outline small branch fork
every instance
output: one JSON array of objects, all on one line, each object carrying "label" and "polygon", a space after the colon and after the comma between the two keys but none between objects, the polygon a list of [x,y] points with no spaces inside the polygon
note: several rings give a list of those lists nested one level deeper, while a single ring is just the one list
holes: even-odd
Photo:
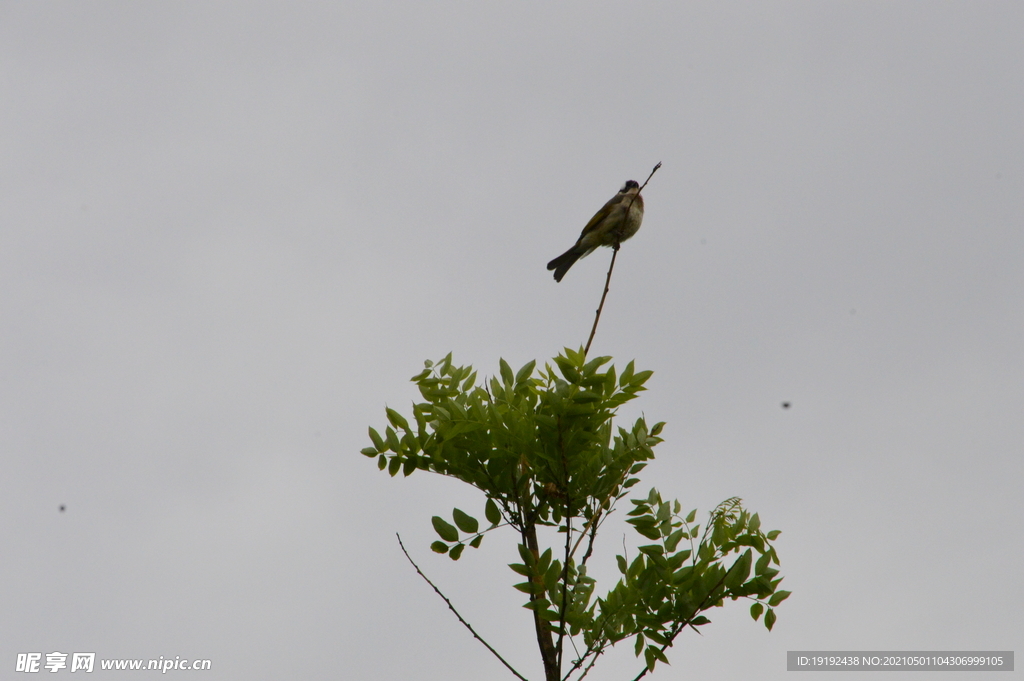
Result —
[{"label": "small branch fork", "polygon": [[521,681],[529,681],[515,670],[491,645],[486,642],[460,614],[454,607],[451,602],[420,569],[410,556],[403,544],[400,536],[396,533],[401,549],[418,574],[424,579],[445,602],[449,608],[459,620],[472,634],[479,641],[507,668]]},{"label": "small branch fork", "polygon": [[[612,246],[613,250],[613,254],[607,275],[604,290],[596,314],[594,323],[584,350],[585,357],[588,353],[595,335],[598,324],[610,286],[610,281],[616,258],[620,247],[620,243],[616,243]],[[627,218],[634,202],[656,171],[661,167],[662,163],[658,162],[636,194],[632,198],[629,205],[626,210]]]}]

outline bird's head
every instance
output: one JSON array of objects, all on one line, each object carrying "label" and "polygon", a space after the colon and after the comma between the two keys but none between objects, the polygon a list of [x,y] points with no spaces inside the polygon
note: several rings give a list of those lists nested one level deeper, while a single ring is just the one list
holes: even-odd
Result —
[{"label": "bird's head", "polygon": [[639,183],[634,180],[628,180],[619,191],[619,193],[626,193],[631,190],[639,188]]}]

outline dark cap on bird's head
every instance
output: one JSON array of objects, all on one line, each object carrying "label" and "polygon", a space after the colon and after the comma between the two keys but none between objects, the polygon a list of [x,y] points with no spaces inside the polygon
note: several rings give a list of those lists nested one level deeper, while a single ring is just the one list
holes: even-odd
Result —
[{"label": "dark cap on bird's head", "polygon": [[619,193],[624,193],[632,189],[639,187],[639,183],[634,180],[628,180],[624,185],[619,191]]}]

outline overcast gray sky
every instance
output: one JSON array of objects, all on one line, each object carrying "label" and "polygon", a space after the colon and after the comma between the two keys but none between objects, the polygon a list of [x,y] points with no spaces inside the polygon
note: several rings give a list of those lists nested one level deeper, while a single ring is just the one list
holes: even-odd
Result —
[{"label": "overcast gray sky", "polygon": [[[408,412],[421,362],[448,354],[491,375],[502,356],[515,367],[585,342],[611,253],[605,249],[578,263],[559,285],[544,268],[621,185],[665,163],[647,188],[644,228],[622,249],[594,350],[654,371],[648,391],[622,411],[669,423],[642,484],[703,512],[734,495],[782,534],[777,544],[790,597],[770,634],[737,602],[713,612],[703,635],[684,634],[654,679],[784,678],[787,649],[1020,650],[1022,641],[1024,500],[1024,5],[1018,2],[885,2],[450,3],[0,2],[0,576],[0,663],[6,679],[19,652],[95,652],[98,658],[207,658],[214,669],[177,675],[206,679],[508,679],[508,673],[464,630],[400,555],[394,532],[476,627],[532,679],[541,677],[529,616],[506,563],[517,560],[513,536],[492,537],[457,563],[430,553],[431,515],[482,511],[483,499],[451,481],[422,474],[392,480],[358,453],[389,405]],[[640,664],[624,649],[589,676],[595,680],[633,678]],[[611,526],[602,546],[607,590],[624,532]]]}]

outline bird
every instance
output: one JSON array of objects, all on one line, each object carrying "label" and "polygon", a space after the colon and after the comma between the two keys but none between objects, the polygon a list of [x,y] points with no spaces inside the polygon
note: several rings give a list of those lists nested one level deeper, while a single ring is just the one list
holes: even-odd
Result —
[{"label": "bird", "polygon": [[640,228],[644,211],[644,202],[640,193],[641,186],[634,180],[628,180],[614,197],[607,202],[590,220],[582,231],[578,240],[570,249],[547,264],[547,270],[554,270],[554,280],[559,283],[567,272],[577,260],[587,255],[600,246],[609,246],[617,249],[620,244],[634,235]]}]

